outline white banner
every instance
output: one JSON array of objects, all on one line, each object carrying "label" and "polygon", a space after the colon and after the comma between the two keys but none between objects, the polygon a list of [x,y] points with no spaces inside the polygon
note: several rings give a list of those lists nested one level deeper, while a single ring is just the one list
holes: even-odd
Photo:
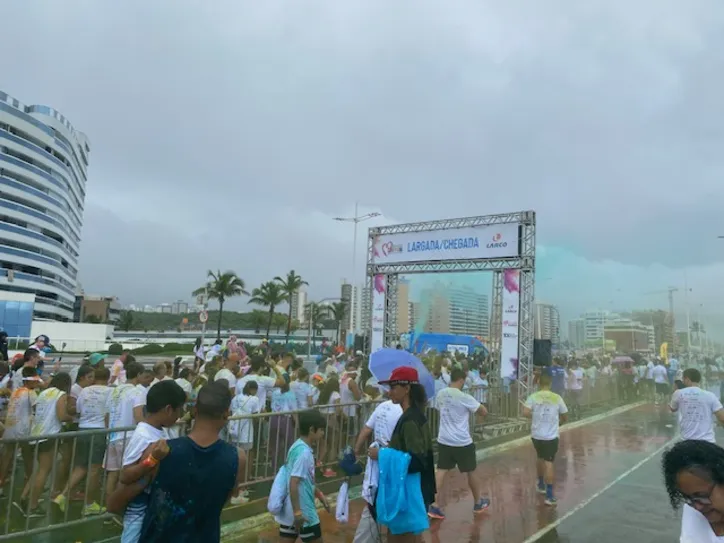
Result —
[{"label": "white banner", "polygon": [[374,276],[373,287],[371,319],[372,317],[370,344],[370,352],[372,353],[384,347],[384,328],[386,293],[386,275],[379,274]]},{"label": "white banner", "polygon": [[458,352],[466,356],[469,354],[469,346],[465,345],[448,344],[447,347],[447,352],[452,353],[458,353]]},{"label": "white banner", "polygon": [[503,281],[502,306],[503,310],[502,319],[501,348],[500,356],[501,364],[500,370],[502,379],[516,380],[518,373],[519,341],[520,288],[520,269],[504,269],[503,274]]},{"label": "white banner", "polygon": [[372,249],[372,261],[376,264],[394,264],[412,262],[456,260],[487,259],[514,257],[519,256],[519,224],[510,224],[488,225],[440,230],[378,235],[374,241]]}]

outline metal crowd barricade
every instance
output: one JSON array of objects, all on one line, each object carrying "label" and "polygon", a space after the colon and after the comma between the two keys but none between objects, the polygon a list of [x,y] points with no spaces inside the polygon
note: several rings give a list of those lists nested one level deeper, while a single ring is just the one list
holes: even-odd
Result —
[{"label": "metal crowd barricade", "polygon": [[[106,513],[83,518],[80,512],[91,496],[95,495],[99,504],[105,507],[108,472],[101,466],[99,484],[91,489],[92,479],[89,475],[94,468],[90,453],[85,467],[84,500],[80,509],[76,504],[71,493],[66,493],[66,507],[64,513],[51,503],[56,491],[63,490],[72,475],[79,445],[92,449],[97,440],[102,440],[107,446],[110,433],[124,432],[124,438],[121,453],[125,452],[133,427],[74,431],[51,435],[1,440],[3,459],[0,469],[5,468],[9,485],[6,489],[7,502],[0,505],[0,541],[13,540],[29,541],[31,536],[57,530],[83,530],[88,526],[112,518]],[[247,448],[247,461],[241,489],[247,492],[249,500],[258,500],[266,497],[277,470],[286,460],[286,453],[298,435],[298,416],[303,410],[276,413],[271,412],[231,417],[221,437],[228,440],[239,433],[229,431],[231,425],[248,422],[253,432],[253,442]],[[354,446],[360,431],[376,407],[384,400],[366,402],[315,406],[326,418],[325,438],[317,445],[316,456],[320,470],[334,469],[345,446]],[[478,442],[485,425],[518,419],[518,401],[515,387],[495,386],[465,390],[487,406],[488,416],[482,420],[471,415],[471,431]],[[40,441],[49,442],[54,460],[47,484],[41,495],[45,513],[42,518],[27,518],[12,504],[19,501],[25,482],[25,461],[33,462],[33,479],[38,470],[38,456],[42,454]],[[619,401],[615,377],[599,376],[594,383],[586,382],[581,397],[581,406],[586,408]],[[427,414],[434,440],[438,433],[440,417],[432,399],[427,406]],[[180,423],[171,430],[174,436],[185,435],[187,428],[186,424]],[[120,528],[104,528],[105,537],[120,534]],[[354,407],[352,418],[344,414],[344,407]],[[329,471],[329,477],[341,478],[341,474]],[[75,540],[74,531],[62,540]],[[363,447],[363,457],[367,449]]]}]

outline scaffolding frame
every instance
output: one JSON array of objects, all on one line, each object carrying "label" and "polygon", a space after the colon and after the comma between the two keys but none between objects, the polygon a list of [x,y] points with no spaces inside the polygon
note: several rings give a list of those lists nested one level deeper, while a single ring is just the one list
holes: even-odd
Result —
[{"label": "scaffolding frame", "polygon": [[[533,383],[533,344],[534,332],[535,268],[536,216],[535,211],[520,211],[511,213],[458,218],[375,227],[369,228],[367,254],[367,285],[370,298],[369,307],[373,309],[374,277],[380,274],[385,276],[386,289],[384,319],[384,345],[392,345],[398,341],[397,320],[397,291],[400,274],[436,273],[493,271],[493,282],[491,302],[490,341],[491,376],[494,382],[499,379],[502,324],[503,269],[520,269],[519,347],[518,386],[518,398],[523,399],[528,395]],[[452,230],[469,227],[498,225],[501,224],[519,224],[519,250],[517,257],[449,260],[375,264],[373,255],[375,239],[383,235],[430,231]],[[368,336],[372,325],[371,321],[366,324]]]}]

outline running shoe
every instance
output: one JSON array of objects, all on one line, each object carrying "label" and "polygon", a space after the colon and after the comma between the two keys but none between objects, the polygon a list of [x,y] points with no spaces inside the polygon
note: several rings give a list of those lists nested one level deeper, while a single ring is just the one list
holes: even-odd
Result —
[{"label": "running shoe", "polygon": [[82,516],[93,516],[102,514],[106,512],[106,508],[100,506],[97,502],[93,502],[93,503],[85,506],[82,511]]},{"label": "running shoe", "polygon": [[445,515],[443,511],[438,507],[431,505],[428,510],[428,516],[432,519],[440,520],[444,520],[445,519]]},{"label": "running shoe", "polygon": [[554,497],[546,497],[545,502],[544,500],[545,505],[549,506],[554,507],[557,505],[557,499]]},{"label": "running shoe", "polygon": [[325,471],[324,469],[323,476],[326,478],[332,478],[337,476],[337,474],[333,469],[329,468],[328,467]]},{"label": "running shoe", "polygon": [[545,486],[541,487],[542,486],[536,486],[536,490],[538,494],[546,494],[546,490]]},{"label": "running shoe", "polygon": [[47,514],[45,510],[44,510],[39,506],[37,506],[33,509],[29,509],[25,514],[26,518],[42,518],[46,517]]},{"label": "running shoe", "polygon": [[249,502],[249,498],[243,495],[244,494],[239,494],[239,495],[230,499],[230,503],[233,505],[239,505],[244,504]]},{"label": "running shoe", "polygon": [[60,494],[59,495],[55,497],[52,501],[55,505],[57,505],[61,512],[65,512],[67,505],[67,500],[65,496],[66,495]]},{"label": "running shoe", "polygon": [[474,506],[473,512],[476,514],[482,513],[488,509],[491,503],[489,499],[481,498]]}]

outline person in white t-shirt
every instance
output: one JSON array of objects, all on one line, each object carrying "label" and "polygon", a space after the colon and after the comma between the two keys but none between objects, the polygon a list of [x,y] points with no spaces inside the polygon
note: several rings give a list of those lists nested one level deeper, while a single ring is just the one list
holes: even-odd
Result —
[{"label": "person in white t-shirt", "polygon": [[703,440],[716,444],[714,428],[714,419],[724,425],[724,408],[720,400],[713,393],[700,389],[701,376],[700,372],[692,367],[683,371],[683,381],[685,388],[675,391],[671,398],[670,408],[672,412],[679,413],[679,419],[681,438],[687,440]]},{"label": "person in white t-shirt", "polygon": [[296,376],[296,380],[291,382],[290,387],[297,400],[297,408],[301,410],[307,409],[313,404],[314,388],[309,382],[310,377],[309,372],[306,368],[298,368]]},{"label": "person in white t-shirt", "polygon": [[[474,499],[474,514],[480,514],[490,506],[490,500],[483,497],[480,481],[475,475],[477,464],[475,446],[470,431],[470,414],[484,417],[487,413],[487,409],[472,396],[462,391],[466,378],[466,372],[456,367],[450,374],[450,386],[437,393],[436,406],[440,413],[440,423],[438,435],[438,457],[436,479],[438,495],[442,494],[447,474],[456,467],[466,476]],[[441,520],[445,518],[444,511],[436,501],[429,506],[428,517]]]},{"label": "person in white t-shirt", "polygon": [[[31,436],[56,435],[61,433],[63,423],[72,420],[72,416],[69,412],[68,394],[71,387],[71,380],[68,373],[60,372],[53,377],[47,389],[43,391],[38,395],[34,420],[31,429]],[[30,518],[44,517],[48,514],[37,506],[48,478],[52,470],[56,455],[60,452],[58,440],[43,439],[38,441],[31,441],[30,445],[37,444],[37,467],[31,479],[27,481],[19,502],[14,504]]]},{"label": "person in white t-shirt", "polygon": [[191,399],[194,391],[193,382],[195,380],[195,376],[193,370],[189,368],[183,368],[179,373],[179,377],[175,381],[186,393],[188,399]]},{"label": "person in white t-shirt", "polygon": [[559,440],[559,423],[565,420],[568,410],[562,398],[557,394],[551,391],[551,376],[545,373],[540,376],[538,391],[527,398],[523,411],[524,416],[532,419],[531,432],[532,440],[537,456],[538,493],[545,494],[545,505],[555,506],[558,502],[554,496],[553,487],[555,477],[554,470],[554,461],[558,450]]},{"label": "person in white t-shirt", "polygon": [[575,418],[580,418],[580,410],[581,396],[583,391],[585,374],[584,370],[580,367],[576,361],[572,361],[568,370],[568,383],[567,392],[572,413]]},{"label": "person in white t-shirt", "polygon": [[724,468],[724,449],[711,442],[700,440],[686,440],[678,443],[664,453],[662,463],[664,480],[671,504],[677,510],[683,503],[683,511],[680,538],[681,543],[715,543],[724,541]]},{"label": "person in white t-shirt", "polygon": [[[254,444],[255,438],[253,421],[248,418],[240,418],[236,420],[231,420],[228,425],[230,440],[241,450],[245,451],[247,461],[253,465],[254,455]],[[257,396],[258,386],[255,381],[249,381],[245,385],[241,395],[234,396],[230,407],[233,417],[246,417],[260,412],[261,405]],[[248,491],[241,491],[237,488],[235,495],[230,500],[231,505],[237,505],[248,502]],[[245,483],[247,474],[245,472],[240,483]]]},{"label": "person in white t-shirt", "polygon": [[[355,452],[358,457],[364,452],[364,448],[371,438],[375,439],[372,446],[381,447],[387,446],[397,423],[403,412],[401,406],[388,399],[377,406],[361,430],[355,445]],[[362,497],[367,502],[367,506],[363,508],[355,535],[353,543],[381,543],[379,532],[375,519],[370,508],[374,507],[376,498],[379,476],[379,466],[376,460],[368,459],[365,471],[362,489]]]},{"label": "person in white t-shirt", "polygon": [[232,397],[236,392],[237,375],[239,370],[240,362],[239,364],[240,358],[238,354],[232,352],[224,362],[224,367],[217,372],[214,377],[214,381],[218,381],[222,379],[226,380],[231,391]]},{"label": "person in white t-shirt", "polygon": [[[248,374],[236,381],[236,394],[239,395],[243,393],[243,389],[246,383],[253,380],[257,383],[258,387],[257,395],[260,401],[262,411],[266,409],[267,397],[274,388],[284,386],[286,381],[279,368],[274,365],[268,365],[262,355],[253,355],[251,362],[251,368]],[[275,377],[263,375],[264,370],[268,367],[274,372]]]},{"label": "person in white t-shirt", "polygon": [[[145,391],[138,388],[140,377],[145,369],[140,363],[133,361],[126,364],[126,371],[127,381],[111,389],[107,396],[106,407],[106,416],[109,429],[134,427],[143,420],[146,397]],[[118,483],[119,473],[121,469],[124,452],[128,445],[131,433],[127,431],[110,432],[108,438],[108,446],[104,460],[103,466],[107,473],[106,488],[107,499],[114,492]]]},{"label": "person in white t-shirt", "polygon": [[175,425],[182,412],[186,399],[185,392],[173,381],[164,381],[148,389],[145,420],[139,423],[130,438],[123,457],[123,468],[120,475],[120,484],[109,499],[107,504],[110,512],[124,515],[121,543],[138,543],[149,499],[148,485],[156,471],[159,463],[169,453],[167,429]]},{"label": "person in white t-shirt", "polygon": [[[69,480],[63,492],[58,495],[53,501],[61,510],[65,511],[67,496],[87,474],[89,478],[88,486],[89,490],[83,510],[83,516],[103,514],[105,510],[100,504],[100,473],[106,448],[106,435],[90,435],[76,438],[76,447],[74,467]],[[112,388],[107,386],[110,376],[110,369],[103,367],[98,367],[94,372],[94,384],[82,390],[76,403],[76,411],[80,414],[79,425],[79,430],[106,429],[106,412],[107,398]]]},{"label": "person in white t-shirt", "polygon": [[652,374],[655,385],[655,404],[657,405],[665,400],[669,393],[668,371],[661,361],[658,361],[652,371]]},{"label": "person in white t-shirt", "polygon": [[644,385],[645,393],[649,400],[653,400],[655,397],[655,388],[654,383],[653,372],[655,365],[653,361],[646,361],[646,371],[643,379]]}]

